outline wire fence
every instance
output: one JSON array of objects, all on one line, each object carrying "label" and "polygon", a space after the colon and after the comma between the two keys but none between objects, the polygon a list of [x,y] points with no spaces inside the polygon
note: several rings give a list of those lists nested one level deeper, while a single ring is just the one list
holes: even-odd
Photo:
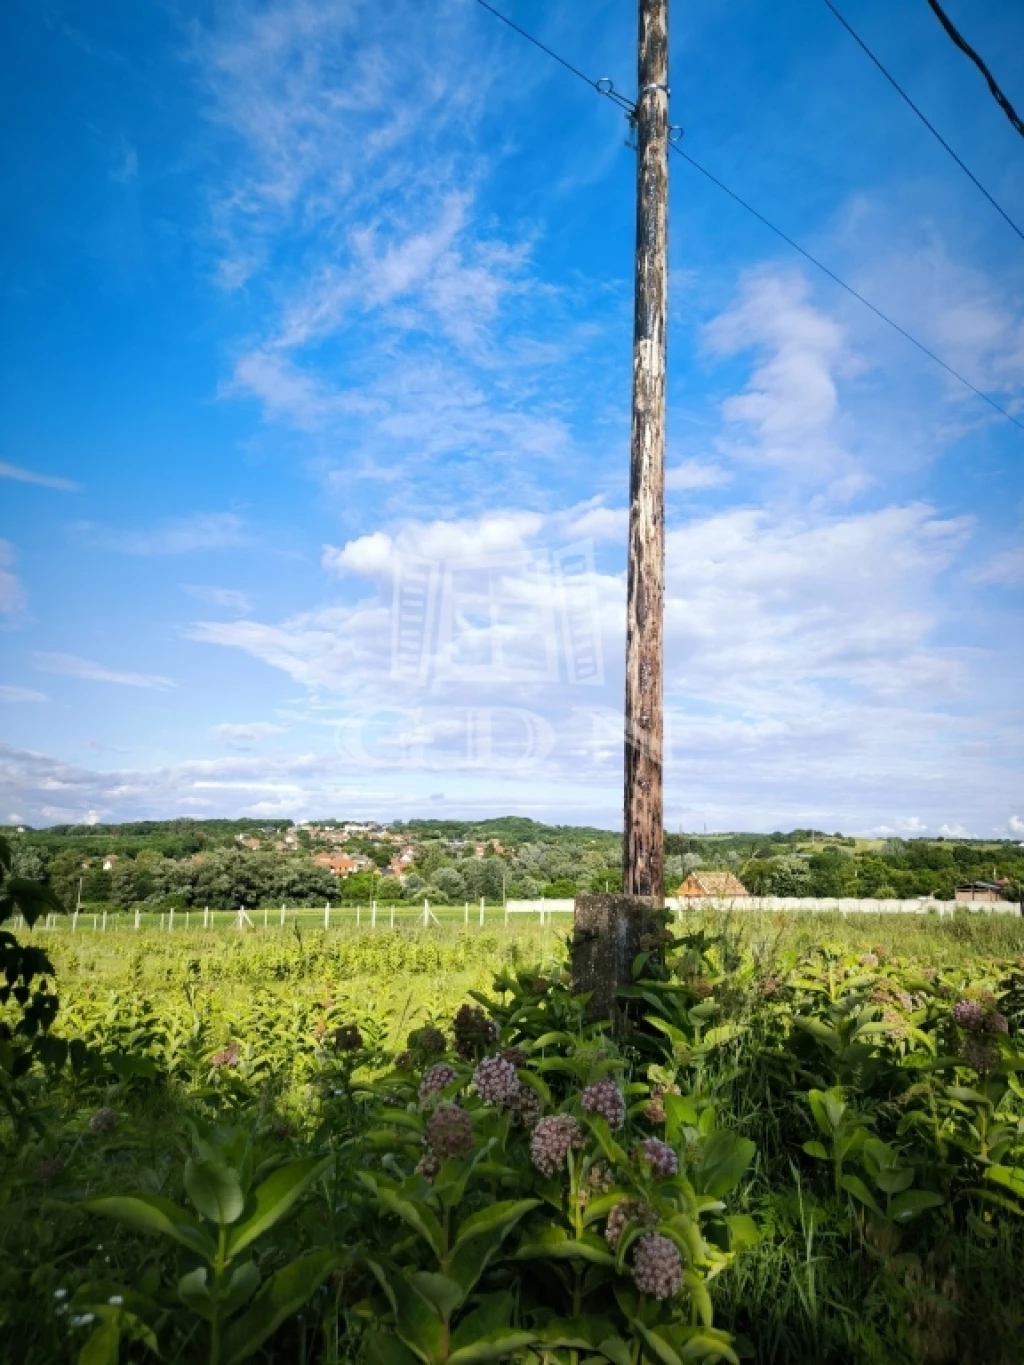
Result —
[{"label": "wire fence", "polygon": [[[234,908],[202,907],[158,909],[139,906],[124,908],[85,905],[66,915],[49,914],[34,925],[36,931],[72,934],[80,933],[187,932],[199,931],[272,932],[310,930],[470,928],[492,928],[515,923],[515,914],[507,904],[483,901],[453,905],[434,905],[427,901],[420,903],[326,903],[321,906],[290,906],[286,904]],[[13,927],[23,929],[27,927],[19,915]],[[545,914],[539,915],[540,923],[545,923]]]}]

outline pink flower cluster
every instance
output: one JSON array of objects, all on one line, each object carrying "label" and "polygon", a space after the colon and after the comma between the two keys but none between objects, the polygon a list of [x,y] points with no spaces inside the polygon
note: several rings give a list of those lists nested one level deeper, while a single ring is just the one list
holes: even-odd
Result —
[{"label": "pink flower cluster", "polygon": [[520,1085],[515,1066],[503,1057],[488,1057],[479,1062],[473,1074],[473,1087],[484,1102],[499,1107],[507,1107],[514,1101],[520,1090]]},{"label": "pink flower cluster", "polygon": [[672,1240],[659,1234],[649,1233],[638,1240],[635,1245],[633,1261],[633,1279],[639,1291],[661,1300],[670,1298],[678,1293],[682,1285],[683,1272],[682,1259],[678,1248]]},{"label": "pink flower cluster", "polygon": [[425,1103],[433,1096],[444,1090],[450,1083],[456,1079],[457,1074],[453,1067],[445,1063],[437,1063],[429,1068],[423,1075],[418,1091],[418,1097],[421,1103]]},{"label": "pink flower cluster", "polygon": [[435,1109],[427,1122],[427,1141],[431,1152],[438,1158],[459,1157],[468,1154],[473,1145],[472,1122],[468,1112],[456,1105],[444,1104]]},{"label": "pink flower cluster", "polygon": [[650,1138],[643,1141],[639,1147],[639,1155],[650,1163],[653,1174],[658,1177],[666,1177],[676,1175],[678,1171],[678,1156],[671,1146],[655,1138]]},{"label": "pink flower cluster", "polygon": [[578,1121],[570,1115],[554,1115],[540,1119],[533,1131],[530,1147],[533,1163],[543,1175],[552,1176],[564,1166],[569,1150],[583,1147],[583,1135]]},{"label": "pink flower cluster", "polygon": [[624,1122],[626,1111],[624,1096],[612,1080],[606,1078],[593,1083],[585,1088],[581,1097],[581,1105],[585,1112],[601,1116],[606,1119],[611,1129],[618,1129]]},{"label": "pink flower cluster", "polygon": [[614,1206],[606,1219],[605,1238],[612,1247],[616,1247],[627,1224],[631,1222],[643,1227],[652,1228],[658,1223],[657,1213],[643,1201],[631,1199],[624,1199]]}]

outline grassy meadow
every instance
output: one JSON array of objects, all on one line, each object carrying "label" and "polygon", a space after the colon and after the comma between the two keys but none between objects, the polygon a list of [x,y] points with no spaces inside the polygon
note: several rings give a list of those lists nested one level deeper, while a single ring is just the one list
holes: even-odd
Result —
[{"label": "grassy meadow", "polygon": [[[1024,1359],[1024,1312],[1017,1271],[1024,1254],[1024,1064],[1024,921],[1004,916],[687,915],[635,965],[627,1034],[614,1040],[588,1022],[564,972],[569,916],[512,918],[447,906],[436,924],[356,925],[350,908],[324,932],[322,914],[238,930],[224,913],[210,927],[80,923],[22,933],[50,955],[62,1004],[52,1033],[86,1045],[64,1067],[37,1065],[15,1082],[0,1129],[0,1361],[29,1365],[159,1360],[231,1365],[236,1361],[468,1365],[477,1360],[674,1365],[688,1360],[1009,1365]],[[245,1250],[231,1253],[231,1227],[251,1228]],[[556,1163],[538,1147],[538,1132],[555,1142]]]}]

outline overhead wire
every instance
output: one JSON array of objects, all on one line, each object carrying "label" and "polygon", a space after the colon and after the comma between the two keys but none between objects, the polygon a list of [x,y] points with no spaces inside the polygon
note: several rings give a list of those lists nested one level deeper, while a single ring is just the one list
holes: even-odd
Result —
[{"label": "overhead wire", "polygon": [[[835,283],[1001,416],[1024,432],[1024,423],[979,388],[822,262],[682,149],[678,143],[670,141],[669,146],[692,167]],[[611,98],[631,117],[636,107],[607,82],[608,88],[603,88],[606,78],[594,80],[484,0],[474,0],[478,5],[597,92]]]},{"label": "overhead wire", "polygon": [[1002,207],[967,165],[854,29],[848,21],[830,0],[822,0],[826,6],[933,136],[1018,236],[1024,241],[1024,232]]},{"label": "overhead wire", "polygon": [[1024,122],[999,86],[985,62],[977,52],[962,36],[948,17],[937,0],[928,0],[928,4],[951,40],[977,67],[982,74],[993,97],[1017,132],[1024,138]]}]

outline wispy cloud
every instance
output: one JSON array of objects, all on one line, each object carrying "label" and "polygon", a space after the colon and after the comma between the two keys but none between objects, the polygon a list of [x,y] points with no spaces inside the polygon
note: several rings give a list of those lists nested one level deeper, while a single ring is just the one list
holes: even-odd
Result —
[{"label": "wispy cloud", "polygon": [[33,689],[14,685],[0,685],[0,702],[11,703],[42,703],[48,700],[47,696],[43,693]]},{"label": "wispy cloud", "polygon": [[678,465],[667,468],[665,472],[665,488],[670,491],[694,491],[721,487],[726,485],[732,481],[732,474],[719,464],[694,458],[683,461]]},{"label": "wispy cloud", "polygon": [[25,595],[21,584],[11,567],[14,561],[14,550],[10,542],[0,538],[0,612],[11,613],[19,610],[25,605]]},{"label": "wispy cloud", "polygon": [[80,523],[77,528],[78,534],[88,545],[130,555],[153,556],[186,554],[199,551],[233,548],[246,543],[243,520],[234,513],[207,513],[169,520],[146,530],[125,531],[89,523]]},{"label": "wispy cloud", "polygon": [[1015,586],[1024,583],[1024,547],[999,552],[986,562],[968,573],[968,581],[979,584],[994,584],[1002,586]]},{"label": "wispy cloud", "polygon": [[0,477],[62,491],[77,491],[81,488],[78,483],[64,478],[42,474],[0,460]]},{"label": "wispy cloud", "polygon": [[264,739],[279,734],[287,733],[289,727],[269,722],[255,722],[251,723],[224,723],[211,727],[211,733],[220,739],[230,748],[241,750],[251,749],[255,744]]},{"label": "wispy cloud", "polygon": [[252,598],[244,591],[214,586],[183,584],[181,589],[196,599],[246,615],[253,610]]},{"label": "wispy cloud", "polygon": [[34,655],[36,667],[43,671],[94,681],[130,687],[162,690],[176,687],[174,682],[160,675],[120,671],[78,656],[60,653],[38,652]]}]

